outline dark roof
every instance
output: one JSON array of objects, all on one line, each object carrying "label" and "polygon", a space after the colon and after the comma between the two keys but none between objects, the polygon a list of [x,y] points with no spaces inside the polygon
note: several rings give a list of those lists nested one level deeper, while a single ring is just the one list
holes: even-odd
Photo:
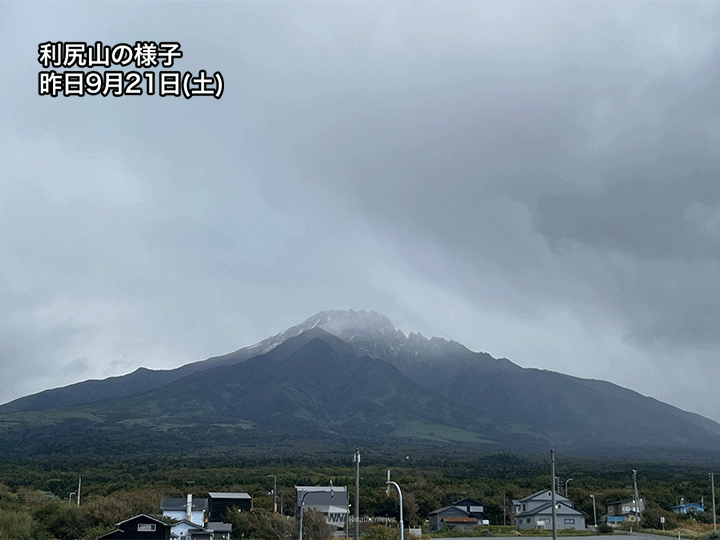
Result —
[{"label": "dark roof", "polygon": [[[608,502],[606,506],[614,505],[618,504],[631,503],[635,501],[635,499],[633,498],[628,498],[626,499],[620,500],[609,503]],[[644,501],[644,497],[643,496],[639,496],[640,501]]]},{"label": "dark roof", "polygon": [[345,486],[295,486],[296,492],[296,507],[299,507],[304,497],[304,505],[309,507],[314,506],[326,505],[343,506],[347,505],[349,501],[347,487]]},{"label": "dark roof", "polygon": [[164,521],[155,517],[145,514],[139,514],[120,522],[116,524],[116,529],[98,537],[99,539],[104,538],[110,538],[117,537],[118,534],[122,535],[126,534],[124,530],[120,528],[123,524],[140,519],[153,521],[163,527],[171,528],[171,526]]},{"label": "dark roof", "polygon": [[143,517],[141,518],[146,518],[161,524],[164,525],[168,525],[166,522],[158,518],[145,514],[139,514],[118,523],[115,525],[118,527],[123,524],[137,519]]},{"label": "dark roof", "polygon": [[98,537],[98,539],[102,539],[103,538],[108,537],[115,534],[116,533],[120,533],[124,532],[120,529],[116,529],[114,530],[109,532],[102,535]]},{"label": "dark roof", "polygon": [[[551,495],[551,490],[545,489],[546,490],[541,490],[532,494],[521,499],[513,499],[513,502],[516,504],[529,501],[538,497],[545,494],[547,492],[549,497],[550,493]],[[570,500],[556,492],[555,496],[557,501],[562,500]]]},{"label": "dark roof", "polygon": [[170,527],[174,527],[180,524],[184,523],[192,526],[193,527],[201,527],[201,525],[193,522],[186,519],[181,519],[183,520],[174,521]]},{"label": "dark roof", "polygon": [[[552,501],[532,509],[515,515],[516,518],[527,517],[547,513],[552,513]],[[556,513],[560,515],[583,515],[583,514],[562,501],[556,501],[556,504],[565,508],[556,510]]]},{"label": "dark roof", "polygon": [[230,532],[232,529],[232,524],[219,522],[206,522],[206,528],[217,532]]},{"label": "dark roof", "polygon": [[247,493],[243,492],[210,492],[208,496],[212,499],[252,499],[251,495]]},{"label": "dark roof", "polygon": [[[164,511],[186,511],[187,499],[185,498],[163,498],[161,504],[161,509]],[[192,498],[192,511],[202,511],[208,509],[208,498]]]},{"label": "dark roof", "polygon": [[461,507],[451,506],[447,506],[429,513],[429,515],[433,515],[445,512],[450,510],[454,510],[462,513],[466,516],[471,516],[471,514]]},{"label": "dark roof", "polygon": [[484,506],[483,503],[476,499],[467,497],[460,500],[456,501],[453,502],[453,506]]}]

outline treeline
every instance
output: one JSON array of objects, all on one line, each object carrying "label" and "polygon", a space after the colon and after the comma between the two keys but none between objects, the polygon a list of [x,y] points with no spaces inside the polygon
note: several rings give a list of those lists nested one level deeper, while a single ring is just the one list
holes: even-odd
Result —
[{"label": "treeline", "polygon": [[[354,507],[354,471],[351,455],[328,454],[305,458],[246,456],[176,458],[155,460],[120,460],[20,462],[4,462],[0,468],[0,539],[69,539],[94,538],[113,529],[115,524],[138,513],[159,514],[162,497],[206,496],[209,491],[244,491],[253,495],[255,512],[233,518],[235,536],[273,538],[271,517],[273,481],[277,480],[277,505],[286,516],[295,513],[295,485],[327,485],[332,478],[334,486],[347,486]],[[387,468],[403,490],[404,520],[410,526],[421,526],[431,512],[464,497],[476,498],[482,502],[491,525],[508,524],[512,501],[550,486],[550,467],[547,461],[503,454],[479,456],[471,460],[446,459],[442,454],[405,454],[390,449],[384,453],[369,453],[361,459],[360,509],[361,515],[398,517],[397,495],[393,491],[386,493]],[[638,468],[638,491],[649,502],[644,517],[646,526],[661,528],[660,518],[665,516],[665,529],[671,529],[679,524],[680,517],[669,510],[683,498],[686,502],[704,501],[709,511],[698,516],[699,520],[712,521],[710,482],[707,467],[631,463],[558,460],[559,492],[566,492],[591,525],[596,514],[599,521],[609,503],[633,496],[632,468]],[[76,502],[78,483],[82,479],[80,507]],[[596,506],[594,514],[591,493],[595,496]]]}]

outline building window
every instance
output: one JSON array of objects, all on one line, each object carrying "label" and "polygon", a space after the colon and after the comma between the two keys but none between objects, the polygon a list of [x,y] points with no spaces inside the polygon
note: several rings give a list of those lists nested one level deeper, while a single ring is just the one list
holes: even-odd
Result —
[{"label": "building window", "polygon": [[573,524],[575,523],[575,519],[573,518],[565,518],[564,521],[565,524]]},{"label": "building window", "polygon": [[156,530],[156,524],[138,524],[137,531],[140,532],[155,532]]},{"label": "building window", "polygon": [[527,523],[530,523],[531,522],[531,518],[527,518]]}]

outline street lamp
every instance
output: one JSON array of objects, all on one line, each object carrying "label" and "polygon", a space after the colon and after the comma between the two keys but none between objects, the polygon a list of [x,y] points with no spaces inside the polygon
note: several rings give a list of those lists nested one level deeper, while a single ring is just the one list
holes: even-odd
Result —
[{"label": "street lamp", "polygon": [[565,498],[567,498],[568,494],[568,482],[574,479],[572,478],[568,478],[565,482]]},{"label": "street lamp", "polygon": [[404,540],[404,535],[403,512],[402,493],[400,488],[398,484],[390,480],[390,471],[388,468],[387,477],[387,488],[386,493],[389,493],[390,485],[394,485],[398,492],[399,496],[400,520],[399,519],[400,535],[400,540]]},{"label": "street lamp", "polygon": [[[311,494],[315,494],[320,493],[318,492],[306,491],[303,495],[301,499],[300,508],[300,523],[299,536],[299,540],[303,540],[303,519],[304,501],[307,496]],[[321,494],[325,492],[320,492]]]},{"label": "street lamp", "polygon": [[594,494],[591,494],[589,495],[593,502],[593,507],[594,521],[594,525],[597,530],[597,526],[596,507],[595,498]]}]

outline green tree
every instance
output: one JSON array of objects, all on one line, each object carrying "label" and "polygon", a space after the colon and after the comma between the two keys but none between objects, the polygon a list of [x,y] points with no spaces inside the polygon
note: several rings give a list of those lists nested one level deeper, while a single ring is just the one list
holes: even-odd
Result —
[{"label": "green tree", "polygon": [[303,509],[303,538],[309,540],[332,540],[333,528],[327,522],[324,514],[312,508]]},{"label": "green tree", "polygon": [[662,518],[665,518],[664,528],[667,530],[671,530],[677,528],[678,524],[677,515],[672,512],[665,511],[656,504],[649,503],[642,515],[642,521],[641,526],[644,528],[659,529],[663,528]]},{"label": "green tree", "polygon": [[108,496],[87,498],[82,507],[84,511],[84,522],[87,527],[97,529],[109,529],[119,522],[124,520],[134,515],[132,504],[123,498]]},{"label": "green tree", "polygon": [[294,518],[293,518],[279,514],[272,514],[268,521],[268,527],[271,537],[275,540],[288,540],[297,537],[298,531]]},{"label": "green tree", "polygon": [[267,510],[257,509],[241,512],[234,508],[230,508],[227,512],[224,521],[233,525],[233,537],[237,538],[254,539],[266,539],[270,530],[270,514]]},{"label": "green tree", "polygon": [[33,515],[37,528],[32,532],[43,537],[53,537],[59,540],[76,540],[83,537],[85,533],[85,527],[81,518],[81,511],[79,507],[58,502],[46,504],[35,511]]}]

